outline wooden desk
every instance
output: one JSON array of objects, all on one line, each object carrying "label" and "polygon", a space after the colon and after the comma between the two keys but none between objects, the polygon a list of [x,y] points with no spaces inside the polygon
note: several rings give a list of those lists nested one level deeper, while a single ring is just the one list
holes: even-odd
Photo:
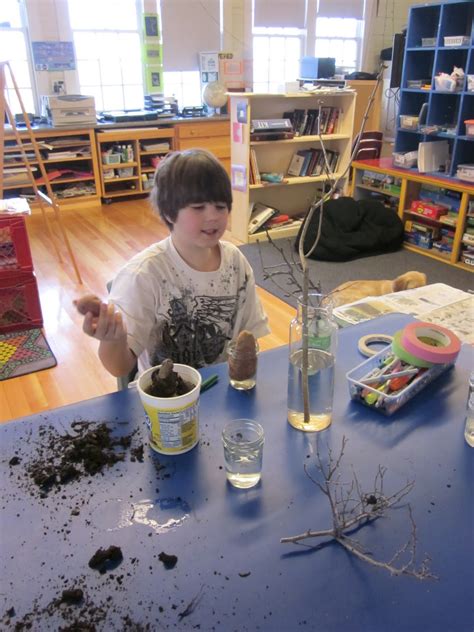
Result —
[{"label": "wooden desk", "polygon": [[[156,456],[145,445],[144,462],[126,460],[97,475],[69,483],[42,500],[22,474],[46,441],[49,428],[71,434],[74,420],[106,421],[117,436],[133,433],[133,446],[145,439],[144,411],[135,391],[123,391],[0,426],[0,467],[2,482],[0,570],[1,574],[0,609],[5,630],[30,620],[33,630],[56,630],[80,619],[85,624],[95,612],[97,630],[133,629],[308,631],[357,631],[471,630],[474,624],[472,607],[473,565],[473,450],[464,442],[463,431],[471,351],[464,347],[454,370],[440,377],[390,419],[350,401],[344,373],[362,360],[355,343],[365,333],[393,333],[411,319],[401,315],[392,315],[341,330],[337,364],[334,418],[332,426],[320,435],[297,432],[286,421],[287,348],[260,353],[257,388],[249,393],[234,391],[228,384],[225,364],[203,370],[203,376],[218,372],[219,384],[202,394],[200,414],[201,439],[196,449],[177,457]],[[379,463],[387,467],[386,489],[398,489],[411,479],[416,483],[408,498],[416,522],[420,557],[428,552],[439,581],[418,581],[408,577],[393,577],[354,558],[336,545],[319,542],[316,549],[280,544],[280,538],[314,528],[330,528],[329,504],[303,469],[313,467],[316,443],[338,450],[344,435],[348,440],[342,471],[344,481],[353,464],[363,487],[372,481]],[[225,480],[220,432],[227,419],[253,416],[265,427],[263,477],[259,486],[247,491],[229,488]],[[388,517],[359,530],[353,537],[386,560],[408,539],[410,529],[405,506],[398,507]],[[119,545],[125,560],[114,570],[101,574],[87,566],[97,549]],[[88,605],[53,607],[65,588],[82,587]],[[179,557],[175,567],[167,571],[158,557],[161,551]],[[16,614],[10,618],[5,613],[13,607]],[[21,462],[8,465],[15,455]]]}]

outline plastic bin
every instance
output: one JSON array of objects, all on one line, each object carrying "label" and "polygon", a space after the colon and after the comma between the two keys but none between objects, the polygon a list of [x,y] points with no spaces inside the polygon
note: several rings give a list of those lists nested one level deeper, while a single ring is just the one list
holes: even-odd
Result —
[{"label": "plastic bin", "polygon": [[36,278],[33,272],[18,272],[10,273],[6,272],[0,275],[0,333],[23,330],[35,327],[42,327],[43,323],[41,308]]},{"label": "plastic bin", "polygon": [[416,129],[418,128],[419,120],[419,116],[415,115],[400,115],[400,127],[403,129]]},{"label": "plastic bin", "polygon": [[2,217],[0,214],[0,275],[5,271],[11,272],[13,271],[32,272],[33,266],[30,248],[24,219],[21,217]]},{"label": "plastic bin", "polygon": [[393,162],[394,166],[399,167],[406,168],[410,168],[414,167],[417,163],[418,155],[417,150],[409,152],[393,152]]},{"label": "plastic bin", "polygon": [[422,41],[422,47],[435,47],[436,45],[436,38],[434,37],[432,38],[422,38],[421,43]]},{"label": "plastic bin", "polygon": [[468,45],[469,43],[469,37],[467,36],[459,35],[457,36],[445,36],[444,39],[444,45],[448,47],[449,46],[461,46]]},{"label": "plastic bin", "polygon": [[[369,358],[357,366],[346,374],[351,399],[359,402],[385,415],[391,415],[399,409],[426,386],[440,375],[455,365],[453,364],[444,364],[436,365],[431,368],[426,370],[415,377],[415,379],[404,388],[392,394],[386,394],[379,391],[374,387],[362,383],[359,381],[369,374],[373,369],[380,368],[389,357],[394,355],[390,344],[389,346]],[[376,394],[375,402],[370,405],[362,395],[368,392]]]}]

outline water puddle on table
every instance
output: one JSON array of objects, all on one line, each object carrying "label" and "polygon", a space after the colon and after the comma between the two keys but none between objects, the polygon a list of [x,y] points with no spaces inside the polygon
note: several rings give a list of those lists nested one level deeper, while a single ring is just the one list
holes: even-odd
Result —
[{"label": "water puddle on table", "polygon": [[93,521],[96,527],[112,532],[138,524],[151,528],[156,534],[162,534],[179,527],[184,523],[191,513],[191,509],[187,502],[179,497],[170,497],[155,499],[144,499],[137,502],[132,502],[119,498],[106,500],[93,514]]}]

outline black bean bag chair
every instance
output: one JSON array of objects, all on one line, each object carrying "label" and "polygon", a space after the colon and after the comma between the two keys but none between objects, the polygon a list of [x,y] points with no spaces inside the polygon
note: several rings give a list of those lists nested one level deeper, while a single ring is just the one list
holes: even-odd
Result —
[{"label": "black bean bag chair", "polygon": [[[332,261],[346,261],[363,257],[396,251],[401,247],[404,235],[403,223],[395,212],[384,207],[381,202],[374,200],[355,200],[350,197],[343,197],[336,199],[332,199],[324,204],[321,234],[318,244],[310,257],[317,260]],[[304,245],[304,252],[308,253],[313,245],[317,235],[320,212],[320,207],[311,218]],[[295,249],[298,250],[304,223],[300,229],[295,242]]]}]

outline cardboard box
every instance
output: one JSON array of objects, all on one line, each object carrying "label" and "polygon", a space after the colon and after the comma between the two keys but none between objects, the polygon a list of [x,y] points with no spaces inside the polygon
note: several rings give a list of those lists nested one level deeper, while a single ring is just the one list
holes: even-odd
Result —
[{"label": "cardboard box", "polygon": [[411,205],[411,211],[433,219],[438,219],[439,217],[448,213],[448,209],[443,206],[422,201],[423,200],[414,200]]}]

